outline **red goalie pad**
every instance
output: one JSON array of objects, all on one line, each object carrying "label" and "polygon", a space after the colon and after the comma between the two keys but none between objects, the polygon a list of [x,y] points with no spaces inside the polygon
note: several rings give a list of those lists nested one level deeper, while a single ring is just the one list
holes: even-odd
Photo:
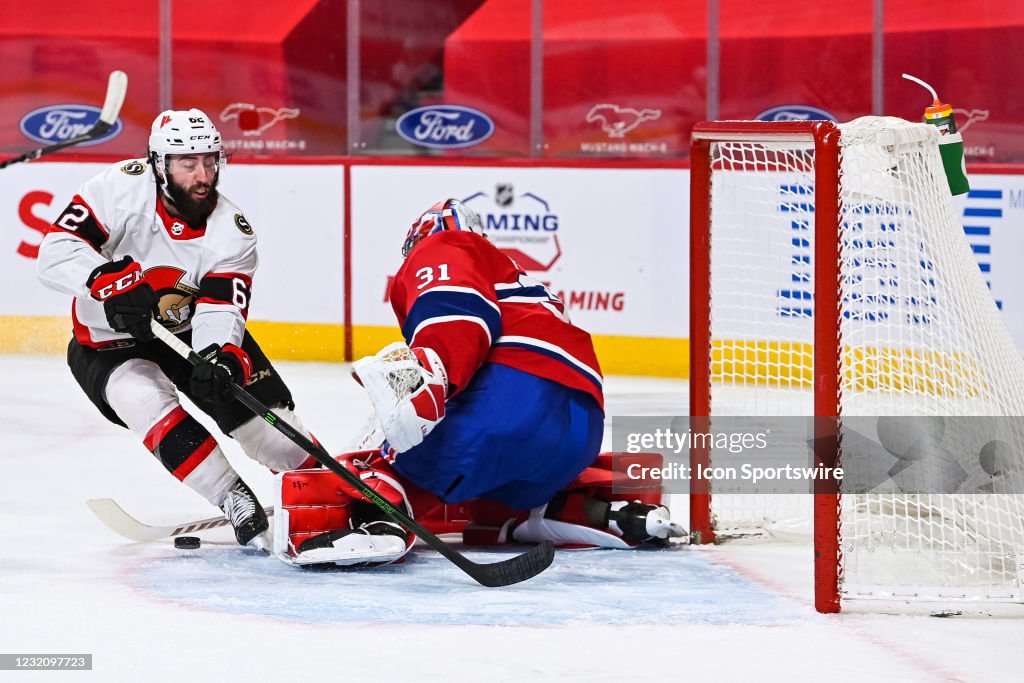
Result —
[{"label": "red goalie pad", "polygon": [[281,508],[287,512],[289,542],[295,547],[308,538],[327,531],[349,527],[352,496],[340,486],[343,482],[337,475],[327,470],[318,469],[286,472],[281,475]]},{"label": "red goalie pad", "polygon": [[653,478],[648,475],[649,470],[660,470],[663,465],[663,455],[656,453],[636,453],[609,452],[599,454],[594,463],[583,471],[576,479],[567,486],[566,490],[587,489],[592,491],[592,495],[607,502],[624,500],[641,502],[647,504],[658,505],[662,503],[661,480]]},{"label": "red goalie pad", "polygon": [[[323,533],[352,527],[353,502],[365,500],[360,492],[332,471],[322,469],[285,472],[281,476],[280,508],[287,513],[287,534],[290,547],[297,548],[304,540]],[[378,449],[340,455],[335,459],[395,508],[407,507],[414,518],[434,533],[460,532],[467,516],[459,511],[460,506],[446,506],[434,495],[416,486],[399,475],[381,455]]]},{"label": "red goalie pad", "polygon": [[[637,501],[649,505],[660,505],[662,500],[661,481],[646,475],[648,471],[662,468],[663,457],[656,453],[642,453],[636,454],[607,452],[600,454],[592,465],[581,472],[555,499],[558,507],[550,510],[549,515],[552,519],[585,527],[593,527],[587,516],[585,505],[587,500],[596,500],[608,503],[619,501]],[[510,541],[510,530],[528,518],[530,511],[516,510],[494,501],[476,500],[466,503],[471,521],[463,531],[465,543],[479,545],[493,545]]]}]

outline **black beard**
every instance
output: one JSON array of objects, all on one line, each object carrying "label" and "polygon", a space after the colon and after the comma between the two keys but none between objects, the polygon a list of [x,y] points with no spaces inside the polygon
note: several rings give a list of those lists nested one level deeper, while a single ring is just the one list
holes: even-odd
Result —
[{"label": "black beard", "polygon": [[167,183],[167,190],[176,211],[190,226],[197,227],[203,226],[216,207],[219,197],[219,193],[216,188],[219,177],[215,177],[206,197],[201,199],[194,199],[185,189],[168,178]]}]

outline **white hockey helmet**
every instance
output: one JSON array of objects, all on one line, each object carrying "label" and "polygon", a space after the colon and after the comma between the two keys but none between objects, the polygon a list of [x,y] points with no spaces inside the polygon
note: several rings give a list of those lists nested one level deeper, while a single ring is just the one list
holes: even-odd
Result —
[{"label": "white hockey helmet", "polygon": [[414,246],[427,236],[446,230],[466,231],[471,232],[484,236],[483,222],[479,214],[457,199],[449,198],[433,205],[414,222],[408,231],[402,249],[403,257],[407,257]]},{"label": "white hockey helmet", "polygon": [[225,159],[222,147],[221,135],[205,113],[198,109],[193,108],[187,111],[167,110],[158,115],[152,125],[149,140],[149,151],[151,160],[155,165],[162,185],[166,185],[167,155],[218,153],[218,169],[224,165]]}]

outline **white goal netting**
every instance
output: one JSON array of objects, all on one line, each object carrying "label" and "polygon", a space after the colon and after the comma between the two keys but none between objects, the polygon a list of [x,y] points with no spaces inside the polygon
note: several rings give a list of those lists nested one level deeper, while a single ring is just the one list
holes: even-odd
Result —
[{"label": "white goal netting", "polygon": [[[841,337],[840,404],[843,420],[859,426],[878,423],[879,438],[908,459],[904,471],[881,479],[869,492],[842,496],[843,596],[996,599],[1020,599],[1020,568],[1024,560],[1024,498],[1019,481],[1024,441],[1016,420],[973,421],[954,416],[1024,416],[1024,367],[971,252],[950,198],[933,128],[892,118],[866,117],[841,126],[838,229],[840,257],[839,282],[814,283],[815,225],[814,141],[726,140],[711,144],[711,414],[745,416],[814,415],[812,380],[815,324],[838,325]],[[811,529],[811,495],[745,495],[714,489],[712,513],[718,535],[756,531],[780,536]],[[943,443],[963,471],[943,488],[957,493],[927,493],[913,450],[924,439]],[[815,320],[814,289],[822,286],[839,287],[841,313],[828,320]]]}]

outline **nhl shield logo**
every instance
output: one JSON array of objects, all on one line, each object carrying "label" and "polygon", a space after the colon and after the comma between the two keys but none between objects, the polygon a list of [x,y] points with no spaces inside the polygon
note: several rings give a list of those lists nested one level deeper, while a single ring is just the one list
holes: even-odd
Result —
[{"label": "nhl shield logo", "polygon": [[512,183],[497,183],[495,191],[495,202],[499,207],[506,208],[512,205],[514,198],[514,191]]},{"label": "nhl shield logo", "polygon": [[527,271],[545,272],[551,270],[562,254],[559,238],[559,216],[547,200],[530,191],[514,195],[512,183],[496,183],[494,194],[489,196],[486,192],[476,192],[462,199],[465,204],[480,214],[488,240]]}]

